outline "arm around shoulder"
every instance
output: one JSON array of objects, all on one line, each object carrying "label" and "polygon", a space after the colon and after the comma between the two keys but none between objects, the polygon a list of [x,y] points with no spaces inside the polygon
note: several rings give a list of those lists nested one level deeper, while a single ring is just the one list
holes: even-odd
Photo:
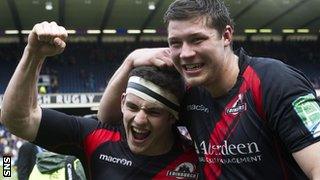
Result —
[{"label": "arm around shoulder", "polygon": [[98,113],[98,119],[104,123],[108,123],[117,122],[121,117],[121,96],[124,91],[125,91],[127,80],[128,82],[128,77],[130,72],[133,67],[132,61],[128,58],[124,60],[123,64],[119,67],[110,80],[106,88],[100,101]]},{"label": "arm around shoulder", "polygon": [[159,66],[172,65],[171,62],[168,48],[145,48],[143,49],[138,49],[130,53],[128,56],[114,74],[110,80],[105,90],[99,106],[98,115],[99,120],[105,123],[109,123],[116,122],[120,119],[122,115],[121,110],[121,96],[125,91],[126,86],[129,78],[129,74],[132,69],[139,66],[151,66],[149,65]]}]

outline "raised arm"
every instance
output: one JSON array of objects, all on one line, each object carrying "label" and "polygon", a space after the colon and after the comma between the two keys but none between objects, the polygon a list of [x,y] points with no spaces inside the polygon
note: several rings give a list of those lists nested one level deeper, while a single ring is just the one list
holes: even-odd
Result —
[{"label": "raised arm", "polygon": [[131,70],[135,67],[146,65],[154,65],[159,67],[164,66],[173,66],[170,57],[170,53],[169,48],[146,48],[144,49],[138,49],[129,54],[122,64],[117,70],[110,80],[105,90],[99,106],[98,115],[99,120],[106,123],[115,122],[121,119],[122,114],[121,113],[121,95],[125,90],[127,83],[129,74]]},{"label": "raised arm", "polygon": [[1,122],[8,128],[10,132],[20,137],[30,141],[34,140],[37,134],[41,119],[41,110],[37,102],[37,82],[39,73],[42,65],[46,57],[53,56],[62,52],[66,46],[65,41],[67,34],[65,28],[58,26],[55,22],[47,23],[49,22],[44,22],[35,25],[28,37],[28,43],[24,50],[22,57],[8,85],[4,95],[1,112]]}]

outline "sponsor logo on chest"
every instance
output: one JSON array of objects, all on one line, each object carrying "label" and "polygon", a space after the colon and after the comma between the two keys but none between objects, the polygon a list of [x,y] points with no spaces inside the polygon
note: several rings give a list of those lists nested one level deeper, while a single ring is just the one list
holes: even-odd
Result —
[{"label": "sponsor logo on chest", "polygon": [[[255,142],[232,144],[225,140],[224,140],[222,144],[214,144],[203,141],[197,146],[195,143],[195,148],[197,153],[200,154],[199,161],[201,162],[205,162],[211,164],[211,163],[226,164],[235,164],[250,163],[262,161],[262,155],[259,147],[257,143]],[[205,156],[201,157],[201,154]]]}]

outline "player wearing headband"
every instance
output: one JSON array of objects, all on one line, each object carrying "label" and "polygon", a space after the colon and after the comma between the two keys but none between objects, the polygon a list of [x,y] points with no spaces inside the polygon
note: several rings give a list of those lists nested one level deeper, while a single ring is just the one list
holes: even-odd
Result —
[{"label": "player wearing headband", "polygon": [[121,110],[123,114],[123,121],[118,119],[116,123],[102,123],[94,119],[71,116],[52,110],[40,108],[36,100],[37,94],[36,85],[38,74],[46,57],[58,54],[63,51],[67,34],[65,29],[54,22],[50,23],[44,22],[35,26],[29,36],[28,43],[21,60],[9,84],[5,93],[1,111],[1,120],[12,133],[53,152],[64,154],[73,155],[80,159],[84,167],[88,179],[194,179],[198,178],[197,169],[197,157],[193,149],[182,141],[176,131],[174,124],[177,119],[177,110],[179,106],[179,100],[183,90],[183,83],[176,71],[168,69],[162,70],[152,67],[143,67],[134,69],[131,73],[128,88],[122,96],[121,107],[114,110]]}]

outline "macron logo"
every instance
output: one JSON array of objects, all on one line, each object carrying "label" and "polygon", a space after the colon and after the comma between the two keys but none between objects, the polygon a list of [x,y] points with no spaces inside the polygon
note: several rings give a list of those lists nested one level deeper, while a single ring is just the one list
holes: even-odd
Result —
[{"label": "macron logo", "polygon": [[99,159],[105,161],[112,163],[118,164],[126,166],[132,166],[132,161],[126,160],[128,159],[119,158],[111,156],[104,154],[100,154]]},{"label": "macron logo", "polygon": [[203,111],[201,112],[209,113],[209,108],[205,107],[204,105],[190,104],[191,105],[187,105],[187,111]]}]

